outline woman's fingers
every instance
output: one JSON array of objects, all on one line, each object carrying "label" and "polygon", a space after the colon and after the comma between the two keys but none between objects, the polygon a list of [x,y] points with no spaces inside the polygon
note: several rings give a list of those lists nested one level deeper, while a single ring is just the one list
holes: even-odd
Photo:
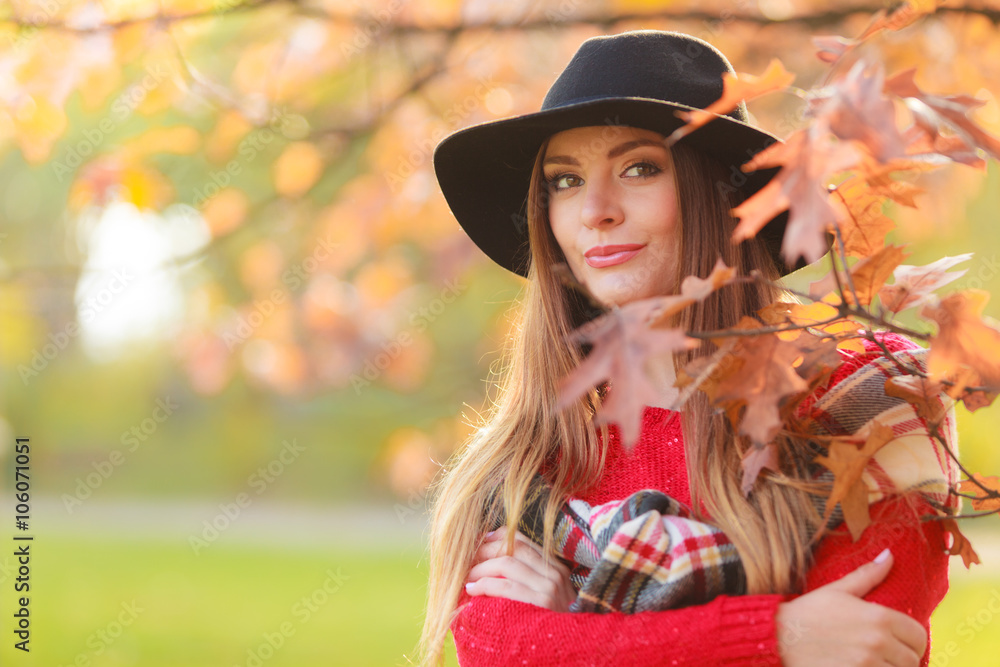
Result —
[{"label": "woman's fingers", "polygon": [[818,590],[841,591],[860,598],[864,596],[885,579],[892,567],[894,559],[890,550],[886,549],[872,561],[861,566],[844,576],[817,589]]},{"label": "woman's fingers", "polygon": [[469,573],[465,590],[471,595],[483,595],[506,598],[530,603],[557,611],[566,611],[577,595],[569,580],[569,568],[557,561],[546,562],[539,547],[518,532],[514,538],[513,552],[508,555],[504,531],[495,531],[482,545],[476,555],[476,563]]}]

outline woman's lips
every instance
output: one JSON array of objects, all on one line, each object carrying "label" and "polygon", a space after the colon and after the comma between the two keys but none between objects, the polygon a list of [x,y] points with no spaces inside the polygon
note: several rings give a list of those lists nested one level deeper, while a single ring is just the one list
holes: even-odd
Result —
[{"label": "woman's lips", "polygon": [[603,268],[620,264],[628,261],[637,254],[644,246],[641,244],[625,244],[621,245],[596,246],[586,251],[584,255],[586,263],[593,268]]}]

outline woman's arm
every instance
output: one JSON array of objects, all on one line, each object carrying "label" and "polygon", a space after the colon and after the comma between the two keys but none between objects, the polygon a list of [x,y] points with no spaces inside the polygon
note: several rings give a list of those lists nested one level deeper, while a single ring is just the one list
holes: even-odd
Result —
[{"label": "woman's arm", "polygon": [[[780,605],[794,600],[781,595],[722,596],[705,605],[668,611],[631,614],[558,613],[531,604],[498,597],[462,595],[463,608],[452,626],[460,663],[465,667],[483,665],[675,665],[778,665],[787,648],[802,650],[814,636],[830,637],[830,628],[855,623],[858,632],[843,632],[834,639],[842,651],[868,641],[872,635],[870,620],[844,605],[803,611],[781,631],[785,647],[779,647],[775,618]],[[863,598],[906,614],[928,629],[930,614],[947,590],[947,558],[941,522],[919,522],[916,513],[900,507],[897,500],[886,500],[871,506],[873,523],[855,544],[845,530],[828,534],[817,548],[815,566],[810,570],[805,593],[813,592],[872,561],[886,547],[895,555],[886,579]],[[920,664],[928,665],[926,652]]]}]

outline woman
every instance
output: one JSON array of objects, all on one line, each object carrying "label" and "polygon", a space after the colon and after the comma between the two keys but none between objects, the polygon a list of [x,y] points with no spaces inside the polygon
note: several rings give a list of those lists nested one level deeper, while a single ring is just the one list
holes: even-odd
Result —
[{"label": "woman", "polygon": [[[563,263],[601,306],[625,305],[647,297],[675,293],[683,275],[707,276],[719,257],[744,276],[754,269],[775,280],[788,269],[777,260],[784,219],[775,219],[758,237],[733,245],[731,208],[765,184],[774,172],[743,174],[738,165],[777,139],[749,124],[743,104],[667,148],[664,139],[681,124],[673,111],[705,107],[722,95],[722,74],[733,70],[723,55],[705,42],[678,33],[638,31],[586,41],[548,92],[540,112],[468,128],[445,139],[434,154],[438,178],[452,211],[474,242],[502,266],[527,278],[520,323],[515,329],[489,419],[452,463],[438,488],[433,515],[429,601],[422,645],[426,662],[436,663],[450,626],[462,665],[543,664],[644,664],[927,665],[928,617],[947,589],[947,557],[940,522],[919,522],[918,516],[948,502],[946,487],[954,472],[946,468],[919,483],[934,490],[903,505],[887,495],[870,506],[874,525],[856,542],[837,530],[811,545],[821,519],[812,504],[810,443],[788,443],[803,455],[786,463],[781,475],[761,476],[748,498],[739,489],[742,442],[699,393],[675,413],[674,363],[659,368],[660,397],[644,410],[639,444],[626,453],[616,428],[594,429],[592,416],[608,390],[601,386],[563,411],[555,408],[559,384],[586,356],[569,334],[598,311],[558,274]],[[719,595],[703,604],[632,614],[565,613],[577,599],[578,563],[556,557],[554,530],[568,498],[584,507],[620,501],[643,489],[654,489],[689,507],[695,519],[709,523],[736,548],[746,595]],[[760,281],[730,285],[680,314],[679,326],[695,331],[727,328],[778,298],[778,288]],[[869,354],[853,355],[833,376],[826,396],[817,395],[807,410],[836,399],[838,387],[876,362],[874,344]],[[936,450],[926,431],[910,429],[907,446]],[[528,513],[539,509],[542,539],[526,537]],[[912,344],[888,335],[882,342],[903,354]],[[539,478],[551,492],[531,509]],[[676,364],[693,356],[678,353]]]}]

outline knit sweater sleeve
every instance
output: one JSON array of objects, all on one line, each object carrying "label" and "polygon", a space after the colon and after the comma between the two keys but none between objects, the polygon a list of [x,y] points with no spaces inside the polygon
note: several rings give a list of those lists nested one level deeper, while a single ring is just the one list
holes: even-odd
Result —
[{"label": "knit sweater sleeve", "polygon": [[[779,595],[721,596],[704,605],[671,610],[630,614],[561,613],[502,598],[463,595],[459,613],[451,627],[462,667],[517,665],[634,665],[741,665],[757,667],[780,664],[774,619],[779,604],[791,598]],[[870,560],[888,546],[895,556],[892,572],[864,599],[907,613],[929,629],[930,614],[946,592],[948,559],[940,521],[920,522],[918,515],[928,507],[900,508],[897,500],[885,500],[871,506],[873,523],[855,543],[844,529],[829,533],[817,547],[815,563],[808,575],[805,593],[841,577]],[[929,647],[921,664],[928,665]]]}]

